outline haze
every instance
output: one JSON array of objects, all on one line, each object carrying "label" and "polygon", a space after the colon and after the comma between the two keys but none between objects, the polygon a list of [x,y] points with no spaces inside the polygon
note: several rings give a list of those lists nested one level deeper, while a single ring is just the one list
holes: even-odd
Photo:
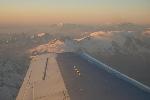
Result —
[{"label": "haze", "polygon": [[5,25],[10,24],[50,24],[62,22],[65,23],[95,24],[104,23],[115,23],[126,22],[148,24],[150,23],[150,18],[149,20],[150,12],[150,0],[0,0],[0,8],[1,6],[0,13],[0,22],[3,26],[4,23]]}]

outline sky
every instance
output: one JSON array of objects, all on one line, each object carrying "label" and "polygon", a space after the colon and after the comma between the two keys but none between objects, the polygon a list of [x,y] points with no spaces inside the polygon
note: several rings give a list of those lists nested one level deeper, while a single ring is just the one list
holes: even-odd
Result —
[{"label": "sky", "polygon": [[66,23],[71,23],[90,24],[113,23],[117,23],[128,22],[144,24],[150,24],[150,0],[0,0],[0,24],[48,24],[61,23],[59,22]]}]

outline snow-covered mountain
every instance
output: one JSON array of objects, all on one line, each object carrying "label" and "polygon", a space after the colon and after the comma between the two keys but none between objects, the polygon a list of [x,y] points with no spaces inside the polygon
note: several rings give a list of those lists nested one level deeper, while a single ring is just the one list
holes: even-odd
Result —
[{"label": "snow-covered mountain", "polygon": [[130,54],[147,53],[145,52],[150,53],[149,49],[150,47],[150,41],[147,40],[150,39],[150,37],[147,37],[147,35],[148,33],[143,32],[127,31],[109,31],[103,32],[105,31],[98,31],[100,32],[95,32],[90,34],[86,37],[79,39],[75,39],[78,43],[80,48],[84,49],[86,51],[91,53],[94,52],[108,53],[112,54],[117,53]]},{"label": "snow-covered mountain", "polygon": [[[49,52],[54,51],[58,52],[73,51],[83,50],[89,53],[96,53],[108,55],[118,54],[124,54],[129,55],[127,54],[134,55],[144,53],[150,53],[150,30],[149,25],[139,25],[130,23],[112,24],[106,24],[91,26],[86,25],[68,24],[60,23],[58,24],[50,25],[51,29],[58,30],[55,34],[53,34],[56,39],[57,40],[53,40],[46,44],[41,45],[35,48],[33,48],[32,52]],[[61,43],[61,47],[60,45]]]},{"label": "snow-covered mountain", "polygon": [[57,53],[66,52],[72,52],[76,51],[77,47],[73,41],[69,40],[62,41],[60,40],[55,39],[51,41],[46,44],[40,45],[35,48],[31,49],[30,52],[34,54],[38,54],[48,52],[53,52]]},{"label": "snow-covered mountain", "polygon": [[110,54],[112,55],[116,53],[127,54],[132,54],[132,55],[140,53],[150,53],[149,48],[150,50],[150,40],[149,33],[146,31],[142,32],[138,31],[100,31],[96,32],[93,32],[83,37],[75,39],[65,39],[64,41],[56,40],[58,39],[53,40],[46,44],[44,44],[32,49],[31,52],[36,52],[40,53],[45,52],[67,52],[76,51],[80,49],[81,51],[81,49],[87,52],[92,53]]}]

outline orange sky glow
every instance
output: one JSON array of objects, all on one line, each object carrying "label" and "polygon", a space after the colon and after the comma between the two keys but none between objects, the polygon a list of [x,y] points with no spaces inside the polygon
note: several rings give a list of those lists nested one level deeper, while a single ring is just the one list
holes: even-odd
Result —
[{"label": "orange sky glow", "polygon": [[102,0],[80,0],[74,1],[64,0],[60,1],[56,0],[55,2],[52,0],[38,0],[40,1],[34,0],[26,0],[28,1],[20,0],[14,0],[10,1],[6,0],[0,0],[0,7],[1,5],[0,14],[0,23],[3,24],[50,24],[62,22],[65,23],[76,23],[89,24],[110,23],[130,22],[144,24],[150,24],[150,17],[149,19],[150,13],[150,1],[148,0],[126,0],[126,2],[123,0],[112,0],[108,1]]}]

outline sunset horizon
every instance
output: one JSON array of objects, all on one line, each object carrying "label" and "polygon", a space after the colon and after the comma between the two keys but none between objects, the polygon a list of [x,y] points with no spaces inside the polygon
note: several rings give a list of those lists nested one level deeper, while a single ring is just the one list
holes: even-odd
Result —
[{"label": "sunset horizon", "polygon": [[8,0],[2,1],[0,0],[0,7],[1,5],[0,14],[1,14],[0,19],[0,23],[2,24],[11,25],[16,24],[20,25],[25,24],[29,25],[32,24],[43,24],[41,25],[48,24],[53,24],[62,22],[63,23],[90,24],[111,23],[122,23],[127,22],[131,23],[144,24],[150,24],[150,18],[149,20],[150,12],[150,1],[146,0],[125,0],[127,1],[119,0],[111,0],[107,1],[103,0],[79,0],[73,1],[65,0],[61,1],[55,0],[56,1],[48,0],[41,0],[37,1],[33,0],[29,1],[15,0],[10,1]]}]

